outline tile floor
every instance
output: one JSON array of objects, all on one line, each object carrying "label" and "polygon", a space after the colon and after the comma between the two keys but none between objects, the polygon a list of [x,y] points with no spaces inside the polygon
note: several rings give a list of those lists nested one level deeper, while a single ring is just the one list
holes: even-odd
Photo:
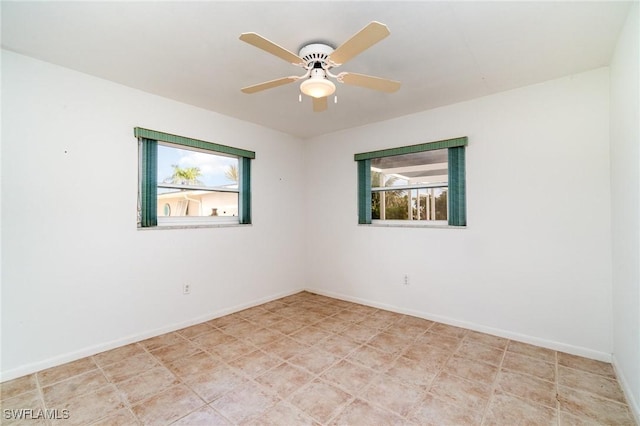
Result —
[{"label": "tile floor", "polygon": [[18,424],[22,422],[6,419],[6,409],[51,409],[61,417],[68,413],[69,419],[28,421],[23,424],[104,425],[162,424],[185,425],[323,425],[327,424],[350,425],[582,425],[586,424],[635,425],[610,364],[604,363],[396,313],[303,292],[227,316],[3,383],[1,387],[2,424]]}]

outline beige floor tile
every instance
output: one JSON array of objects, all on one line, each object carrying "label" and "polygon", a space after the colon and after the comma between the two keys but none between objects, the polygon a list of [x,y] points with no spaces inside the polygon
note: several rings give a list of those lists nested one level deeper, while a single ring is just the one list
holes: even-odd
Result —
[{"label": "beige floor tile", "polygon": [[263,374],[254,380],[263,385],[266,389],[284,399],[311,381],[314,377],[311,373],[285,362],[284,362]]},{"label": "beige floor tile", "polygon": [[[482,424],[627,425],[635,424],[610,364],[431,321],[309,293],[302,292],[252,308],[0,384],[0,404],[1,408],[69,410],[71,418],[63,424],[127,425],[132,424],[229,424],[250,425],[329,424],[478,425]],[[2,424],[24,424],[3,418]],[[44,419],[26,424],[50,424]]]},{"label": "beige floor tile", "polygon": [[278,312],[278,310],[288,306],[285,302],[284,304],[281,300],[273,300],[275,301],[268,302],[260,306],[264,309],[273,312]]},{"label": "beige floor tile", "polygon": [[544,380],[554,382],[556,379],[556,368],[555,363],[549,363],[538,358],[534,358],[514,352],[507,351],[502,364],[503,369],[515,372],[534,376]]},{"label": "beige floor tile", "polygon": [[403,322],[402,320],[401,320],[386,328],[384,332],[393,335],[404,338],[410,340],[415,340],[427,331],[426,328]]},{"label": "beige floor tile", "polygon": [[345,360],[343,360],[326,370],[320,377],[325,380],[334,384],[335,384],[353,395],[355,395],[375,378],[375,372],[367,368],[355,364]]},{"label": "beige floor tile", "polygon": [[289,359],[287,362],[305,369],[310,372],[315,374],[319,374],[337,362],[340,358],[328,352],[316,347],[313,347]]},{"label": "beige floor tile", "polygon": [[277,313],[265,310],[259,314],[249,318],[249,321],[255,324],[260,327],[270,328],[273,325],[285,319],[285,318]]},{"label": "beige floor tile", "polygon": [[180,384],[168,389],[163,392],[141,402],[133,406],[132,410],[142,423],[151,425],[164,424],[168,424],[181,418],[199,408],[205,405],[204,401],[184,385]]},{"label": "beige floor tile", "polygon": [[256,306],[254,307],[248,308],[238,312],[237,313],[238,316],[244,319],[249,319],[261,314],[265,312],[266,310],[260,306]]},{"label": "beige floor tile", "polygon": [[150,351],[152,355],[166,365],[178,359],[191,356],[202,350],[197,346],[188,341],[183,343],[179,343]]},{"label": "beige floor tile", "polygon": [[123,381],[152,368],[159,365],[157,360],[152,356],[145,352],[131,357],[125,360],[107,366],[102,369],[105,375],[110,381],[115,383]]},{"label": "beige floor tile", "polygon": [[[304,310],[298,306],[294,305],[287,304],[285,307],[281,308],[277,311],[277,313],[287,319],[291,319],[295,321],[295,319],[297,316],[302,314]],[[307,325],[309,324],[305,324],[303,325]]]},{"label": "beige floor tile", "polygon": [[242,320],[227,325],[221,328],[223,332],[237,338],[243,338],[251,334],[260,328],[259,326],[246,320]]},{"label": "beige floor tile", "polygon": [[195,325],[178,330],[177,333],[186,338],[190,340],[202,334],[209,332],[213,329],[209,324],[205,323],[201,323]]},{"label": "beige floor tile", "polygon": [[158,366],[144,372],[132,378],[117,384],[117,387],[124,400],[128,401],[131,405],[162,392],[167,389],[180,383],[180,382],[169,370],[162,366]]},{"label": "beige floor tile", "polygon": [[198,336],[191,340],[193,344],[201,349],[209,352],[213,352],[215,348],[221,345],[226,345],[237,341],[236,338],[221,331],[216,329]]},{"label": "beige floor tile", "polygon": [[31,374],[1,383],[0,384],[0,400],[8,399],[27,392],[33,391],[37,389],[37,383],[35,374]]},{"label": "beige floor tile", "polygon": [[217,346],[209,350],[223,360],[229,362],[237,358],[248,354],[255,351],[257,348],[256,346],[248,342],[241,340],[237,340],[232,342]]},{"label": "beige floor tile", "polygon": [[323,329],[318,326],[305,326],[305,327],[291,334],[290,337],[295,340],[306,345],[312,346],[313,345],[320,345],[324,341],[335,335],[331,332]]},{"label": "beige floor tile", "polygon": [[226,326],[235,322],[239,319],[243,319],[236,313],[215,318],[206,322],[209,325],[221,329]]},{"label": "beige floor tile", "polygon": [[[361,315],[361,319],[372,314],[378,310],[379,309],[368,306],[354,303],[350,305],[345,308],[351,311],[355,312]],[[329,301],[331,300],[330,298]]]},{"label": "beige floor tile", "polygon": [[504,350],[473,342],[465,341],[458,347],[455,353],[456,355],[477,361],[482,362],[496,366],[500,366],[505,352]]},{"label": "beige floor tile", "polygon": [[475,409],[465,406],[458,406],[442,400],[427,393],[409,418],[415,425],[436,426],[456,426],[479,425],[482,419],[483,410],[479,409]]},{"label": "beige floor tile", "polygon": [[493,383],[497,375],[499,368],[496,366],[470,359],[461,357],[456,355],[449,359],[446,364],[443,371],[466,379],[489,385]]},{"label": "beige floor tile", "polygon": [[248,380],[236,373],[231,368],[222,366],[214,370],[190,376],[183,379],[184,383],[195,392],[206,402],[211,402],[237,387],[244,385]]},{"label": "beige floor tile", "polygon": [[404,417],[410,414],[422,399],[425,393],[424,388],[406,383],[395,379],[387,375],[377,375],[374,379],[361,394],[363,399],[373,404],[384,408]]},{"label": "beige floor tile", "polygon": [[405,423],[403,419],[394,413],[387,411],[371,405],[364,400],[356,399],[346,406],[338,416],[329,423],[332,425],[346,425],[350,426],[361,425],[401,425]]},{"label": "beige floor tile", "polygon": [[125,408],[125,403],[121,398],[116,388],[112,385],[108,385],[93,392],[76,397],[66,401],[57,407],[61,410],[68,410],[70,418],[52,422],[53,424],[68,425],[85,425],[105,418],[120,410]]},{"label": "beige floor tile", "polygon": [[467,341],[482,344],[500,349],[505,349],[509,343],[508,339],[503,338],[487,334],[474,331],[468,331],[464,338],[466,342]]},{"label": "beige floor tile", "polygon": [[41,371],[37,373],[38,380],[41,386],[46,386],[92,370],[96,369],[97,366],[93,360],[90,358],[85,358]]},{"label": "beige floor tile", "polygon": [[463,338],[467,334],[468,330],[461,328],[445,324],[439,323],[435,323],[429,330],[429,332],[435,333],[457,338]]},{"label": "beige floor tile", "polygon": [[[368,327],[373,328],[379,331],[383,331],[391,326],[395,321],[389,318],[381,317],[374,315],[376,314],[372,314],[367,317],[365,323]],[[322,326],[321,324],[318,326]]]},{"label": "beige floor tile", "polygon": [[178,359],[167,365],[168,369],[178,376],[183,378],[189,376],[213,370],[219,367],[222,362],[218,357],[206,352],[198,352],[190,356]]},{"label": "beige floor tile", "polygon": [[397,355],[402,353],[412,342],[411,338],[390,334],[385,331],[385,332],[380,333],[367,342],[367,345],[375,348],[381,351],[388,353]]},{"label": "beige floor tile", "polygon": [[299,354],[309,349],[309,345],[304,344],[297,341],[293,339],[288,337],[283,338],[262,347],[262,350],[272,355],[274,355],[284,360],[286,360]]},{"label": "beige floor tile", "polygon": [[544,405],[552,408],[556,408],[556,386],[554,382],[550,382],[531,376],[503,370],[499,373],[496,388],[501,391],[518,397],[534,403]]},{"label": "beige floor tile", "polygon": [[452,351],[428,344],[421,341],[412,344],[408,346],[402,356],[417,361],[427,361],[434,366],[432,368],[442,368],[447,361],[452,355]]},{"label": "beige floor tile", "polygon": [[256,383],[246,383],[245,385],[235,388],[210,404],[215,409],[234,424],[239,424],[256,418],[267,413],[273,407],[280,401],[277,397],[260,388]]},{"label": "beige floor tile", "polygon": [[240,357],[239,357],[229,362],[228,365],[238,370],[243,374],[252,379],[262,374],[278,365],[283,361],[280,358],[270,355],[260,350],[255,351]]},{"label": "beige floor tile", "polygon": [[185,342],[187,340],[177,333],[172,332],[141,341],[139,344],[149,351],[152,351],[163,347]]},{"label": "beige floor tile", "polygon": [[181,418],[174,423],[171,426],[229,426],[233,424],[230,421],[210,407],[211,406],[206,405]]},{"label": "beige floor tile", "polygon": [[615,379],[615,373],[611,364],[565,353],[558,352],[558,365],[601,375]]},{"label": "beige floor tile", "polygon": [[407,315],[403,315],[398,322],[398,323],[402,324],[406,324],[418,327],[426,331],[430,328],[435,324],[433,321],[413,316]]},{"label": "beige floor tile", "polygon": [[363,320],[363,315],[357,312],[350,310],[345,309],[333,315],[333,318],[351,323],[357,323]]},{"label": "beige floor tile", "polygon": [[103,352],[93,356],[93,359],[99,367],[104,367],[108,365],[123,361],[130,357],[146,352],[145,351],[142,346],[135,343],[128,345],[111,350]]},{"label": "beige floor tile", "polygon": [[422,387],[426,389],[430,386],[436,376],[446,361],[434,361],[428,358],[424,358],[419,360],[412,359],[401,356],[394,361],[390,369],[385,373],[405,382]]},{"label": "beige floor tile", "polygon": [[384,352],[369,346],[360,346],[348,355],[347,360],[367,367],[379,373],[387,371],[391,366],[396,357],[395,355]]},{"label": "beige floor tile", "polygon": [[[4,425],[45,425],[49,423],[44,419],[39,418],[39,414],[45,407],[40,397],[38,390],[23,392],[13,397],[1,400],[0,405],[1,412],[0,423]],[[63,409],[56,407],[46,407],[54,409]]]},{"label": "beige floor tile", "polygon": [[556,362],[556,352],[550,349],[540,347],[532,345],[525,343],[513,341],[509,341],[509,343],[507,347],[507,351],[513,352],[521,354],[540,359],[547,362],[554,363]]},{"label": "beige floor tile", "polygon": [[291,318],[296,320],[296,321],[304,323],[308,325],[316,324],[317,323],[325,318],[324,315],[313,312],[307,309],[305,309],[296,316]]},{"label": "beige floor tile", "polygon": [[43,397],[47,407],[54,407],[58,404],[74,397],[95,391],[109,384],[108,380],[100,370],[92,370],[87,372],[70,378],[46,387],[42,388]]},{"label": "beige floor tile", "polygon": [[364,343],[371,339],[379,333],[378,329],[374,329],[360,323],[361,324],[353,324],[342,330],[339,334],[354,341],[358,343]]},{"label": "beige floor tile", "polygon": [[115,412],[104,418],[96,422],[91,424],[90,426],[132,426],[141,424],[138,420],[129,409],[125,408]]},{"label": "beige floor tile", "polygon": [[315,325],[316,327],[327,331],[331,333],[338,333],[342,331],[351,325],[351,323],[347,321],[333,317],[329,317],[320,322]]},{"label": "beige floor tile", "polygon": [[349,394],[341,390],[335,386],[320,380],[315,380],[292,396],[291,395],[290,402],[305,413],[320,423],[326,423],[338,413],[352,398]]},{"label": "beige floor tile", "polygon": [[245,339],[255,345],[259,346],[263,346],[269,344],[278,340],[286,336],[275,330],[267,328],[262,328],[255,331],[249,335],[245,337]]},{"label": "beige floor tile", "polygon": [[377,318],[382,318],[388,321],[389,325],[396,322],[401,320],[405,315],[393,312],[380,309],[371,314],[370,317]]},{"label": "beige floor tile", "polygon": [[457,349],[463,341],[461,337],[450,336],[445,334],[435,333],[428,331],[416,339],[416,344],[426,344],[444,349],[448,351],[453,351]]},{"label": "beige floor tile", "polygon": [[279,332],[285,335],[290,335],[306,326],[302,323],[293,321],[289,319],[283,319],[283,320],[270,326],[269,329]]},{"label": "beige floor tile", "polygon": [[591,419],[586,418],[582,417],[578,417],[563,411],[559,411],[559,420],[558,422],[559,426],[601,426],[599,423]]},{"label": "beige floor tile", "polygon": [[281,400],[280,402],[263,414],[243,424],[243,426],[264,426],[285,425],[308,426],[313,426],[318,424],[317,422],[294,406]]},{"label": "beige floor tile", "polygon": [[535,404],[497,391],[492,398],[483,422],[483,426],[519,425],[554,426],[558,425],[557,413],[557,409]]},{"label": "beige floor tile", "polygon": [[626,404],[626,399],[617,381],[608,377],[597,374],[591,373],[562,366],[558,366],[558,384],[564,386],[573,388],[578,390],[590,392],[602,397],[614,400],[621,403]]},{"label": "beige floor tile", "polygon": [[562,386],[558,386],[558,399],[560,411],[569,413],[579,419],[584,419],[585,422],[589,422],[601,424],[623,426],[631,426],[635,423],[627,405],[603,398],[589,392],[585,392]]},{"label": "beige floor tile", "polygon": [[429,390],[430,394],[442,400],[457,406],[467,408],[474,411],[479,411],[484,410],[489,400],[491,393],[491,386],[486,385],[465,379],[443,372],[435,378]]}]

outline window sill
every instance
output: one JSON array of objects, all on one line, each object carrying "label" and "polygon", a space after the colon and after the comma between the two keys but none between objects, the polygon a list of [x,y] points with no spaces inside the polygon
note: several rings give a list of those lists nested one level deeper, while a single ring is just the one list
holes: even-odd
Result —
[{"label": "window sill", "polygon": [[443,229],[466,229],[468,226],[456,226],[445,224],[432,224],[404,223],[400,223],[397,222],[393,223],[380,223],[362,224],[358,224],[359,226],[368,227],[394,228],[420,228]]},{"label": "window sill", "polygon": [[209,224],[194,224],[172,225],[164,225],[152,227],[138,227],[137,229],[142,231],[153,230],[164,230],[187,229],[214,228],[219,228],[242,227],[251,227],[252,224],[226,223],[211,223]]}]

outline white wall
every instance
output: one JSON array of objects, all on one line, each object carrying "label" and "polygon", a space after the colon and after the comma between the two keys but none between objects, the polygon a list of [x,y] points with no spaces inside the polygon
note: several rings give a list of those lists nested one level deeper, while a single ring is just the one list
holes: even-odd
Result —
[{"label": "white wall", "polygon": [[611,64],[611,155],[613,286],[613,361],[629,401],[640,421],[640,127],[640,102],[640,47],[639,8],[637,2],[632,8],[619,39]]},{"label": "white wall", "polygon": [[[604,68],[447,107],[311,139],[306,144],[308,285],[317,291],[492,333],[603,360],[611,360],[611,292],[608,68]],[[468,135],[467,162],[468,229],[443,229],[389,228],[357,225],[355,153],[458,137]],[[410,274],[410,286],[401,285],[404,272]]]},{"label": "white wall", "polygon": [[[204,319],[236,308],[297,291],[303,280],[303,212],[301,204],[303,148],[296,138],[217,114],[154,96],[9,52],[2,51],[2,380],[4,380]],[[137,144],[132,132],[135,125],[256,151],[256,160],[253,165],[253,225],[248,227],[141,231],[136,229],[137,169]],[[182,295],[182,283],[191,283],[191,296]]]}]

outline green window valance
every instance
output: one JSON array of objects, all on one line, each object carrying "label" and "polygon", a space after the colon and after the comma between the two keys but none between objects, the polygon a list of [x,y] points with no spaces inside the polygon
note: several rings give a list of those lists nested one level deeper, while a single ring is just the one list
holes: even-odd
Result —
[{"label": "green window valance", "polygon": [[422,152],[426,151],[442,149],[458,147],[467,145],[467,137],[461,137],[452,139],[438,141],[413,145],[387,149],[355,154],[354,159],[356,161],[379,158],[407,154]]}]

